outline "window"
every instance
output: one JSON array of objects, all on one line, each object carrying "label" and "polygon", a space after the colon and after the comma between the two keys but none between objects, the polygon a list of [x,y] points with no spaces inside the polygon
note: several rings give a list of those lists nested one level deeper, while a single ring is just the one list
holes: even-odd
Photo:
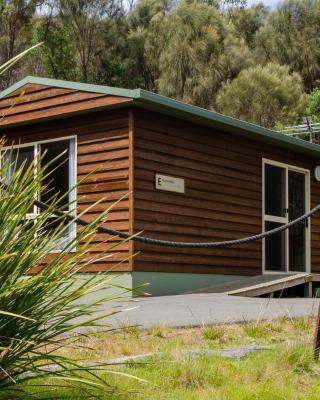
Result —
[{"label": "window", "polygon": [[[76,196],[74,187],[76,183],[75,170],[76,172],[75,138],[67,138],[59,140],[43,141],[25,145],[15,146],[12,152],[12,157],[15,161],[8,173],[9,182],[13,167],[18,168],[23,164],[25,169],[33,165],[33,166],[36,175],[37,171],[37,167],[36,158],[40,159],[43,166],[50,164],[48,171],[50,174],[44,179],[43,183],[46,189],[39,194],[39,199],[46,203],[50,203],[56,194],[59,199],[58,208],[63,211],[70,212],[75,216],[76,202]],[[75,224],[69,224],[66,228],[61,230],[61,242],[56,250],[61,249],[65,243],[71,241],[75,236],[76,232],[76,228]],[[56,229],[61,220],[58,221],[54,215],[45,228],[46,233]],[[41,210],[34,205],[29,210],[27,214],[28,219],[36,218],[38,214]]]}]

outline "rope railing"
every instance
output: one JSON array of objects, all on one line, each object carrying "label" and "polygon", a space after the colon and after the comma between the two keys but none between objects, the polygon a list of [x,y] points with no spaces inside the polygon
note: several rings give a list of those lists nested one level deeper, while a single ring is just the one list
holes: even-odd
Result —
[{"label": "rope railing", "polygon": [[[232,240],[213,242],[185,242],[164,240],[136,235],[134,233],[128,234],[124,232],[110,228],[101,226],[97,227],[96,230],[99,233],[103,233],[118,237],[122,239],[134,240],[134,241],[146,244],[168,247],[183,248],[215,248],[230,247],[247,243],[260,240],[281,232],[297,224],[302,223],[319,211],[320,211],[320,204],[319,204],[308,212],[293,220],[288,223],[274,229],[254,235],[242,238]],[[90,223],[81,218],[76,217],[54,208],[53,213],[57,216],[62,217],[64,216],[69,222],[73,222],[82,226],[88,226]],[[42,210],[46,210],[51,206],[39,200],[35,200],[34,204]]]}]

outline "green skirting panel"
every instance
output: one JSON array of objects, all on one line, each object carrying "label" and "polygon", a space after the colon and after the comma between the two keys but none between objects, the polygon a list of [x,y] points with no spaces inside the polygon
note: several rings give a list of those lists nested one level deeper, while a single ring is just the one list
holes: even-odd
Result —
[{"label": "green skirting panel", "polygon": [[[126,298],[139,295],[144,292],[153,296],[172,295],[185,293],[194,290],[208,287],[219,283],[228,282],[245,278],[245,276],[235,275],[202,274],[180,273],[144,272],[135,272],[131,273],[111,273],[99,274],[100,277],[105,277],[106,282],[100,290],[87,296],[86,299],[92,301],[100,299],[107,296],[114,297],[120,296]],[[76,286],[80,285],[93,276],[93,274],[79,273],[77,276]],[[124,288],[130,289],[127,293]]]},{"label": "green skirting panel", "polygon": [[[121,297],[125,298],[132,297],[132,273],[113,273],[110,272],[106,273],[99,274],[99,278],[103,278],[104,284],[100,288],[86,296],[81,301],[88,301],[92,302],[108,297],[112,298],[115,297]],[[79,286],[84,283],[89,279],[93,277],[93,275],[97,276],[97,274],[87,273],[77,273],[76,276],[76,281],[75,285]],[[129,288],[129,291],[125,290]]]},{"label": "green skirting panel", "polygon": [[181,294],[194,290],[211,286],[215,284],[237,280],[245,277],[246,276],[234,275],[202,274],[182,273],[144,272],[133,272],[133,280],[132,284],[134,289],[141,285],[148,284],[142,288],[144,291],[154,296]]}]

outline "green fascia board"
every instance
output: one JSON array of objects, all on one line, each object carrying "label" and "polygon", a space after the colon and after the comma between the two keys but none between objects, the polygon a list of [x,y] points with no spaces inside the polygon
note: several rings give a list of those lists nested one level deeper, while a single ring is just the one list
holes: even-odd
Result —
[{"label": "green fascia board", "polygon": [[106,86],[44,78],[28,76],[0,93],[0,99],[21,88],[27,84],[36,84],[94,93],[98,93],[133,99],[133,104],[139,107],[159,112],[168,115],[174,116],[188,121],[215,128],[224,132],[245,136],[254,140],[258,140],[278,146],[317,157],[320,155],[320,145],[314,144],[301,139],[291,137],[263,127],[234,118],[230,117],[192,105],[163,96],[141,89],[125,89]]},{"label": "green fascia board", "polygon": [[82,91],[87,92],[104,94],[122,97],[135,98],[139,95],[140,90],[134,89],[135,90],[116,88],[107,86],[97,85],[67,81],[45,78],[28,76],[14,84],[0,93],[0,99],[18,90],[27,84],[36,84],[66,89]]}]

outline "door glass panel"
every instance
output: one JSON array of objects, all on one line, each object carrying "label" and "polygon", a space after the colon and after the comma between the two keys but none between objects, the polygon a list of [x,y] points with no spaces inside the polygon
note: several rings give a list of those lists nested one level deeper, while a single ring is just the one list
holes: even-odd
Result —
[{"label": "door glass panel", "polygon": [[285,182],[286,170],[283,168],[267,164],[265,164],[265,214],[275,216],[282,217],[286,217],[285,202],[285,193],[286,187]]},{"label": "door glass panel", "polygon": [[[289,229],[289,270],[294,271],[306,271],[306,227],[305,222],[295,225]],[[289,220],[291,221],[299,217],[305,213],[305,174],[292,171],[289,171],[288,180],[289,186],[288,184],[289,191],[288,195],[289,203]]]},{"label": "door glass panel", "polygon": [[[281,232],[270,236],[265,239],[265,269],[273,271],[285,271],[285,231]],[[265,221],[265,231],[268,231],[274,229],[284,224],[272,222]]]}]

